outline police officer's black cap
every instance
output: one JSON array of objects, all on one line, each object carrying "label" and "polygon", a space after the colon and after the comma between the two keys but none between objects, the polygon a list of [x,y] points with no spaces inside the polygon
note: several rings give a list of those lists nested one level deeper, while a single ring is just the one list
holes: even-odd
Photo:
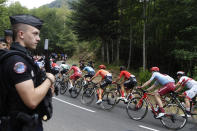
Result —
[{"label": "police officer's black cap", "polygon": [[1,37],[0,38],[0,42],[5,42],[5,39]]},{"label": "police officer's black cap", "polygon": [[30,25],[40,30],[42,26],[43,22],[43,21],[36,17],[31,15],[25,14],[21,15],[10,16],[10,19],[11,25],[19,24],[20,23]]},{"label": "police officer's black cap", "polygon": [[13,36],[13,31],[9,29],[5,30],[4,31],[4,35],[7,36]]}]

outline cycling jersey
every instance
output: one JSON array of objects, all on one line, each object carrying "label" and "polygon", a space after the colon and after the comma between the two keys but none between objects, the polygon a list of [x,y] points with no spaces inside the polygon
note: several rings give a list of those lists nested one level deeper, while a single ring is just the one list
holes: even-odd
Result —
[{"label": "cycling jersey", "polygon": [[88,73],[91,72],[95,72],[95,71],[92,67],[88,66],[86,66],[83,70],[83,71],[87,71]]},{"label": "cycling jersey", "polygon": [[197,81],[193,80],[193,79],[186,76],[182,76],[178,82],[180,85],[184,87],[185,85],[185,87],[190,89],[195,86],[197,86]]},{"label": "cycling jersey", "polygon": [[161,84],[163,86],[167,84],[168,83],[173,82],[174,84],[175,80],[173,78],[168,75],[159,73],[160,72],[155,72],[151,75],[153,76],[149,79],[152,81],[152,80],[156,80],[154,84],[156,85]]},{"label": "cycling jersey", "polygon": [[106,76],[112,76],[111,73],[108,72],[108,71],[101,69],[94,75],[96,76],[101,75],[102,79],[105,79]]},{"label": "cycling jersey", "polygon": [[127,71],[124,70],[120,72],[119,78],[122,78],[120,77],[124,76],[124,80],[128,80],[131,76],[131,75],[132,74]]},{"label": "cycling jersey", "polygon": [[59,68],[58,64],[56,63],[52,63],[52,68],[56,67]]},{"label": "cycling jersey", "polygon": [[81,78],[82,73],[80,69],[76,66],[73,66],[69,69],[74,71],[74,74],[70,76],[70,79],[74,79],[75,80],[79,78],[80,76]]},{"label": "cycling jersey", "polygon": [[182,76],[178,82],[180,85],[184,87],[184,86],[190,90],[185,91],[184,94],[185,94],[187,98],[192,99],[194,96],[195,98],[195,96],[197,93],[197,81],[193,80],[193,79],[186,76]]},{"label": "cycling jersey", "polygon": [[61,64],[60,66],[60,70],[65,70],[63,69],[69,70],[69,66],[66,64]]}]

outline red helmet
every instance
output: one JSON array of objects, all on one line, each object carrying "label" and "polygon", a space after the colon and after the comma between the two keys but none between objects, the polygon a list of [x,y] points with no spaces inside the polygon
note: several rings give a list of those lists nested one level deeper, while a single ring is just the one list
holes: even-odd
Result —
[{"label": "red helmet", "polygon": [[153,67],[149,70],[153,71],[157,71],[158,73],[159,69],[158,67]]},{"label": "red helmet", "polygon": [[106,66],[104,65],[99,65],[99,68],[102,69],[106,69]]}]

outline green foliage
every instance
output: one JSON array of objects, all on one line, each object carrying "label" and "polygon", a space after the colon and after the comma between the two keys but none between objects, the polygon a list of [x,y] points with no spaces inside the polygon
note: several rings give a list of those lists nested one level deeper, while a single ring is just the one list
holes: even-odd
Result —
[{"label": "green foliage", "polygon": [[151,73],[147,70],[143,70],[143,67],[139,68],[139,80],[141,83],[139,84],[142,84],[146,82],[146,81],[150,79],[151,75]]}]

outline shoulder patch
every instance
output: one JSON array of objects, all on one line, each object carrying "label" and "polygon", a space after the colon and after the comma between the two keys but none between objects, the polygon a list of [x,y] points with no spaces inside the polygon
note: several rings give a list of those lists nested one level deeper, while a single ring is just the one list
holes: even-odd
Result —
[{"label": "shoulder patch", "polygon": [[14,67],[14,71],[18,74],[21,74],[25,72],[27,68],[26,69],[26,65],[22,62],[17,62]]}]

